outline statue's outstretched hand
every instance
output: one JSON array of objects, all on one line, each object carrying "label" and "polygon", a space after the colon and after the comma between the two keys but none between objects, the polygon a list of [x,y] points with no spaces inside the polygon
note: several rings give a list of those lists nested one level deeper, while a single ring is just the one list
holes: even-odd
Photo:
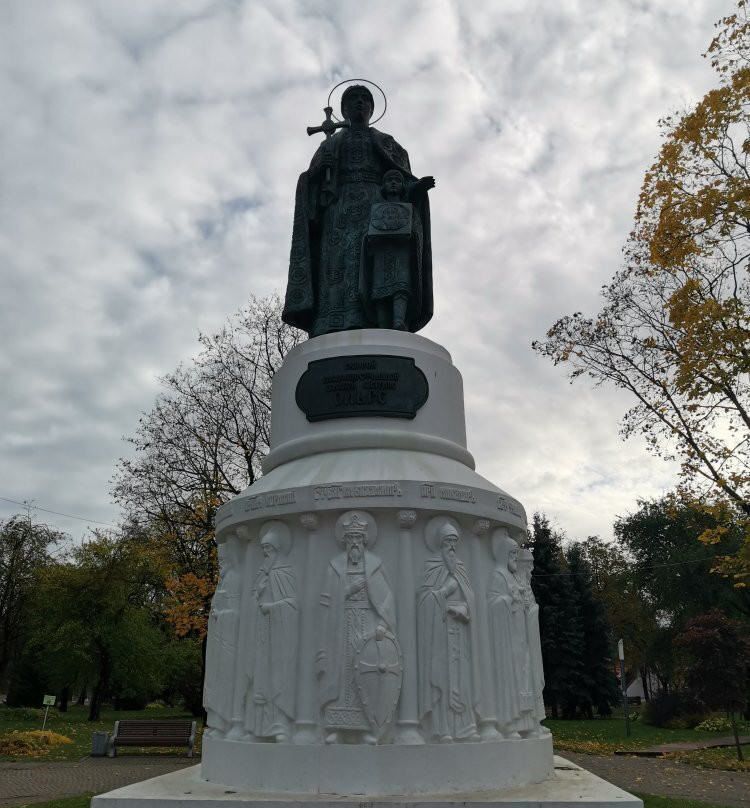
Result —
[{"label": "statue's outstretched hand", "polygon": [[414,188],[414,194],[419,195],[426,194],[430,190],[435,187],[435,178],[432,176],[425,176],[418,180]]}]

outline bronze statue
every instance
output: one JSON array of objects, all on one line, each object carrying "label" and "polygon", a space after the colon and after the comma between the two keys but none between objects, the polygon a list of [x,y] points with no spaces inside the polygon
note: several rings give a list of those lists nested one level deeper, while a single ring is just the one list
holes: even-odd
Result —
[{"label": "bronze statue", "polygon": [[[363,328],[393,328],[416,332],[430,320],[433,314],[431,245],[428,191],[435,185],[433,177],[416,178],[411,172],[407,153],[392,137],[368,126],[374,107],[373,96],[365,86],[350,85],[340,100],[344,123],[334,124],[330,118],[330,108],[326,108],[327,119],[322,126],[307,131],[324,131],[326,138],[314,155],[309,169],[300,175],[297,187],[290,263],[283,321],[306,331],[312,337],[343,330]],[[409,228],[386,229],[408,214]],[[399,174],[402,188],[398,188],[399,182],[393,171]]]}]

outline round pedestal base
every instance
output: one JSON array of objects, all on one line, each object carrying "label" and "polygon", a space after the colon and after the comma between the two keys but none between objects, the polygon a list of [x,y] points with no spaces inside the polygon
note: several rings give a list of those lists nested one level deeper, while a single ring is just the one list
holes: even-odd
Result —
[{"label": "round pedestal base", "polygon": [[545,737],[472,743],[368,746],[340,744],[332,745],[303,745],[248,743],[217,738],[205,738],[203,742],[201,777],[206,780],[252,791],[296,795],[331,794],[339,797],[348,796],[378,797],[429,794],[471,793],[518,787],[543,781],[553,775],[552,737]]}]

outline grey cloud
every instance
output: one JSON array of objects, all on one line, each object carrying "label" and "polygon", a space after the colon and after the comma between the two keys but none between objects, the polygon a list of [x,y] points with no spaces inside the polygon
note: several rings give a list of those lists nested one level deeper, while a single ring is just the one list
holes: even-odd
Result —
[{"label": "grey cloud", "polygon": [[[632,507],[636,496],[658,493],[671,485],[673,469],[618,438],[618,416],[629,406],[622,394],[569,386],[561,372],[533,355],[528,345],[565,312],[597,309],[599,287],[616,271],[643,173],[659,148],[658,117],[701,96],[714,80],[701,56],[727,3],[704,0],[685,10],[623,0],[554,5],[547,2],[395,2],[373,6],[318,0],[143,0],[41,4],[10,0],[0,10],[0,242],[3,399],[0,409],[0,496],[37,499],[40,505],[109,522],[117,518],[106,484],[117,457],[129,451],[119,438],[130,433],[158,390],[155,379],[195,353],[198,329],[213,331],[252,294],[264,295],[285,285],[295,181],[320,137],[308,138],[304,127],[318,123],[331,85],[348,76],[370,77],[388,92],[389,113],[378,126],[408,147],[415,171],[438,177],[433,203],[436,316],[422,334],[446,345],[465,378],[469,439],[481,472],[534,508],[547,509],[571,535],[608,534],[614,515]],[[64,526],[80,536],[82,528],[70,520]],[[0,502],[0,518],[15,506]]]}]

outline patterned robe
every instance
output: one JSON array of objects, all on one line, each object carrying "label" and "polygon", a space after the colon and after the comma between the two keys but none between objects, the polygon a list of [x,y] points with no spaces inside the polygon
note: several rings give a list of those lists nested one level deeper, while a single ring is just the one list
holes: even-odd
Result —
[{"label": "patterned robe", "polygon": [[[307,331],[311,337],[342,330],[378,327],[369,308],[371,281],[363,247],[368,228],[372,202],[381,201],[380,190],[384,173],[390,169],[400,169],[408,190],[417,180],[411,173],[408,154],[392,137],[369,127],[353,126],[337,133],[330,140],[335,162],[331,170],[331,182],[326,182],[320,159],[328,147],[325,142],[316,151],[309,169],[300,176],[297,187],[290,264],[283,318],[287,323]],[[431,319],[433,310],[431,249],[429,204],[426,193],[414,204],[415,236],[411,262],[411,285],[407,321],[408,329],[415,333]]]}]

